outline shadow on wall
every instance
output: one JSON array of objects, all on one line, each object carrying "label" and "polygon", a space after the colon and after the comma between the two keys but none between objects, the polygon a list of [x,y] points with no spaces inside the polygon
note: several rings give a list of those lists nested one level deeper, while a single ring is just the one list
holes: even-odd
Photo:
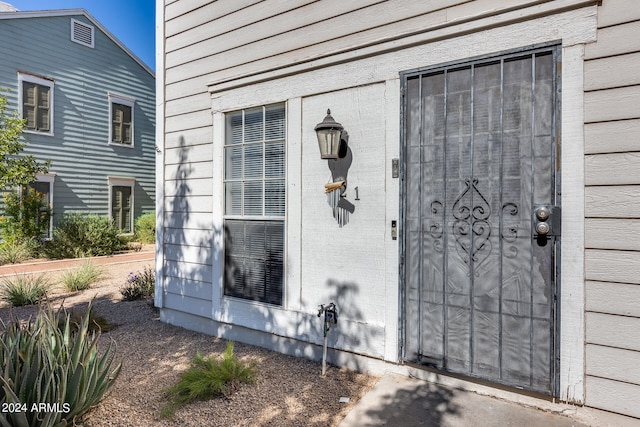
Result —
[{"label": "shadow on wall", "polygon": [[[174,169],[166,179],[165,197],[170,200],[164,212],[164,258],[163,262],[165,299],[169,293],[174,297],[170,304],[171,308],[177,308],[183,311],[207,317],[211,317],[211,293],[212,259],[214,243],[219,240],[220,231],[214,229],[211,220],[211,214],[197,202],[191,203],[191,198],[200,199],[191,186],[194,169],[188,154],[193,147],[187,146],[184,137],[180,137],[177,157],[170,167]],[[208,299],[208,310],[204,307]],[[166,298],[163,306],[167,307]]]},{"label": "shadow on wall", "polygon": [[[236,340],[276,350],[288,354],[321,360],[322,351],[324,318],[317,316],[318,305],[333,302],[337,305],[339,313],[338,323],[328,334],[329,347],[343,349],[348,352],[363,353],[362,349],[378,349],[382,358],[384,345],[383,327],[373,328],[368,324],[361,307],[363,296],[359,285],[352,281],[341,281],[331,278],[325,284],[325,296],[322,300],[303,302],[303,307],[307,307],[306,312],[288,312],[286,316],[274,316],[278,309],[274,306],[259,304],[252,306],[251,323],[266,334],[232,326],[238,323],[247,324],[246,316],[239,318],[240,313],[228,312],[222,313],[228,324],[217,324],[212,321],[212,298],[218,298],[212,291],[212,278],[220,274],[216,269],[223,266],[223,246],[231,247],[229,239],[233,238],[233,233],[213,226],[210,202],[210,194],[195,187],[200,180],[194,161],[198,160],[192,151],[197,149],[195,145],[191,146],[181,137],[168,165],[165,185],[166,207],[164,214],[164,280],[165,292],[164,307],[197,316],[190,328],[216,335],[236,336]],[[282,277],[283,273],[281,255],[265,247],[264,252],[256,255],[257,259],[241,260],[247,262],[260,261],[264,268],[241,269],[233,264],[234,260],[228,256],[224,267],[227,274],[247,275],[250,270],[252,277],[243,277],[239,282],[264,283]],[[347,363],[350,369],[362,370],[366,368],[355,357]],[[344,364],[336,350],[329,352],[329,362]],[[174,324],[176,314],[169,311],[165,320]],[[239,294],[247,296],[246,289],[238,289]],[[265,295],[256,295],[257,300]]]}]

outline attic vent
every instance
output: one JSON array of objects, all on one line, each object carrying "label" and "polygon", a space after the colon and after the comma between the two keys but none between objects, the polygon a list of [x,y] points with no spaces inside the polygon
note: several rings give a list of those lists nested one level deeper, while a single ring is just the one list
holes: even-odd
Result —
[{"label": "attic vent", "polygon": [[94,27],[83,23],[79,21],[72,19],[71,22],[71,40],[77,43],[93,48],[94,46]]}]

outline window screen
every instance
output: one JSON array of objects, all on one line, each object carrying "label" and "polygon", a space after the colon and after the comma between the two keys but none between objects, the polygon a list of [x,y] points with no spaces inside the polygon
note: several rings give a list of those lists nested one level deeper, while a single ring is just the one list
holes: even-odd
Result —
[{"label": "window screen", "polygon": [[226,115],[226,137],[224,151],[225,231],[225,266],[224,289],[225,295],[278,305],[282,305],[283,283],[285,192],[285,104],[277,104],[232,112]]}]

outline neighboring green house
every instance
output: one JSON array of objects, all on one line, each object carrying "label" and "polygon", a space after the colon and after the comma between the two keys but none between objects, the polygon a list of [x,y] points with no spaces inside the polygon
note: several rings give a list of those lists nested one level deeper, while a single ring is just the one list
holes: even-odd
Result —
[{"label": "neighboring green house", "polygon": [[17,110],[27,122],[24,137],[27,143],[25,152],[41,160],[51,159],[49,174],[39,175],[34,186],[47,195],[52,207],[52,226],[67,212],[83,212],[109,216],[124,233],[132,233],[135,217],[155,209],[155,73],[84,9],[21,12],[4,3],[0,3],[0,87],[8,99],[10,110]]}]

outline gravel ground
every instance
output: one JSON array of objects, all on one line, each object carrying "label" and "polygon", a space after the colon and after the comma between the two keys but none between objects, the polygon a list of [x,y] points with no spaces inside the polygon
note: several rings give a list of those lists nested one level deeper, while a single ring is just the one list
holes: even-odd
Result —
[{"label": "gravel ground", "polygon": [[[166,402],[163,391],[178,381],[180,373],[185,370],[198,350],[204,355],[220,355],[227,345],[225,340],[190,331],[160,322],[158,311],[145,301],[122,302],[119,289],[125,282],[129,272],[140,270],[151,263],[147,261],[104,266],[105,277],[86,291],[68,294],[61,285],[56,285],[48,298],[57,306],[63,302],[66,309],[82,308],[93,298],[96,312],[117,327],[101,336],[101,349],[111,340],[117,345],[117,358],[123,365],[120,375],[104,400],[86,415],[83,425],[92,427],[105,426],[161,426],[172,425],[195,426],[337,426],[355,404],[378,380],[374,377],[330,366],[325,377],[321,376],[321,362],[287,356],[261,348],[235,342],[234,352],[240,359],[254,362],[259,373],[254,384],[242,385],[229,397],[191,403],[176,412],[174,420],[160,418],[160,411]],[[11,312],[20,318],[27,318],[37,312],[37,307],[20,307],[11,309],[3,301],[0,305],[0,317],[5,321]],[[59,273],[47,273],[54,284]],[[349,397],[349,403],[340,403],[340,397]]]}]

